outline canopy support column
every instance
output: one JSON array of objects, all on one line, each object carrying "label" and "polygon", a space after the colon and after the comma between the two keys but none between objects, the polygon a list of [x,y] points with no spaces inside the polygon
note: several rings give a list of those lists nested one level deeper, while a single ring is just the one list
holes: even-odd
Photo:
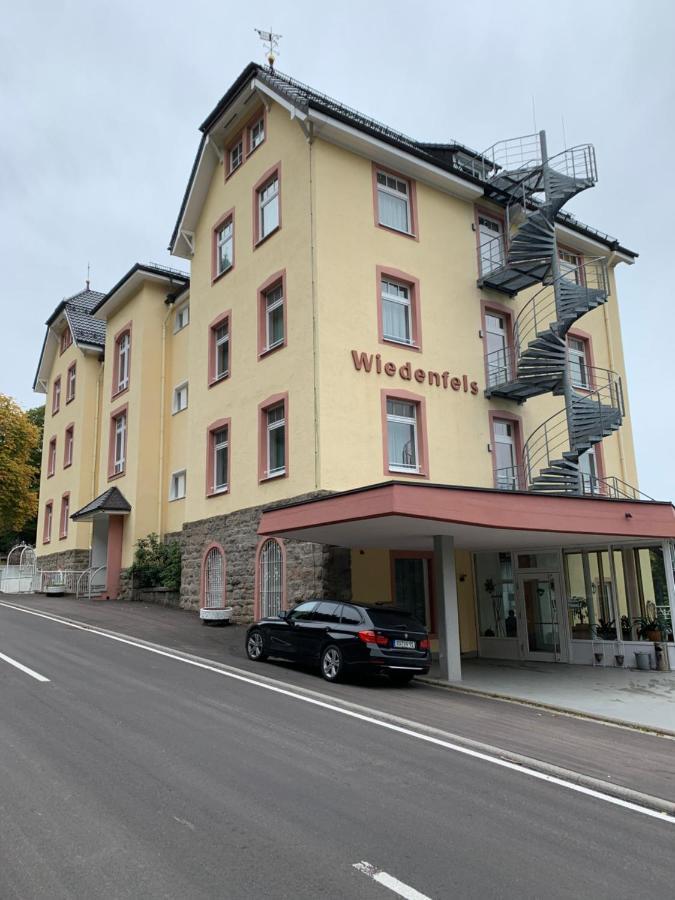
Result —
[{"label": "canopy support column", "polygon": [[435,595],[439,644],[440,679],[448,681],[462,681],[458,608],[454,544],[453,536],[437,536],[433,537],[434,554],[433,563]]}]

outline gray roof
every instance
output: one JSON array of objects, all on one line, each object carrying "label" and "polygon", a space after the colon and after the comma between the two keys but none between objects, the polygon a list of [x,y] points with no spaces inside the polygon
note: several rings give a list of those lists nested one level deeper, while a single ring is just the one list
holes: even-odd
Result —
[{"label": "gray roof", "polygon": [[75,341],[104,347],[106,330],[104,321],[93,318],[92,313],[94,309],[105,295],[101,292],[85,289],[84,291],[65,299],[65,313]]},{"label": "gray roof", "polygon": [[71,520],[79,520],[91,517],[95,513],[126,513],[131,511],[131,506],[118,488],[113,486],[76,512],[71,515]]}]

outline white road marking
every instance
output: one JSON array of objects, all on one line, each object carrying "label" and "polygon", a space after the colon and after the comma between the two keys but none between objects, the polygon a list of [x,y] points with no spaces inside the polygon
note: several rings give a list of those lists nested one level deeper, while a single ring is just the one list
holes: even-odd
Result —
[{"label": "white road marking", "polygon": [[78,624],[66,619],[0,601],[1,606],[53,621],[68,627],[96,635],[168,658],[279,694],[355,719],[467,756],[597,799],[675,826],[675,816],[646,807],[543,772],[443,739],[342,707],[333,703],[307,696],[294,690],[256,680],[243,670],[227,670],[134,640],[90,626]]},{"label": "white road marking", "polygon": [[366,861],[353,864],[353,867],[395,893],[407,900],[432,900],[426,895],[425,895],[396,878],[381,870]]},{"label": "white road marking", "polygon": [[0,659],[1,659],[20,670],[32,677],[39,682],[49,682],[49,679],[10,657],[0,653]]}]

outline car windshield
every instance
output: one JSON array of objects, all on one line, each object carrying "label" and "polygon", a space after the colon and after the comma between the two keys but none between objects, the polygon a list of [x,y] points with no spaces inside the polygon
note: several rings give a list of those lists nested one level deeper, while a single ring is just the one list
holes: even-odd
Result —
[{"label": "car windshield", "polygon": [[392,629],[425,631],[425,626],[405,611],[396,609],[379,608],[381,609],[369,609],[368,614],[374,626],[379,628]]}]

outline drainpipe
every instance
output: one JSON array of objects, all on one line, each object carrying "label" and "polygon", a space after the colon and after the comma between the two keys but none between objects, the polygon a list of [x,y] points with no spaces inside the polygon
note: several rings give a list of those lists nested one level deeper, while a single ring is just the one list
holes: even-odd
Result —
[{"label": "drainpipe", "polygon": [[167,294],[165,302],[169,308],[162,322],[161,345],[161,369],[159,398],[160,396],[159,425],[159,453],[158,478],[157,534],[160,541],[163,537],[163,506],[164,456],[165,435],[164,435],[165,401],[166,357],[166,326],[171,315],[176,298],[176,294]]},{"label": "drainpipe", "polygon": [[[616,371],[614,360],[614,349],[611,334],[610,325],[607,307],[607,303],[602,304],[604,325],[605,329],[607,343],[609,363],[609,367],[612,371]],[[619,429],[616,433],[618,446],[620,467],[623,481],[627,483],[628,479],[626,469],[622,429]],[[612,253],[609,260],[609,264],[613,275],[616,264],[615,259],[616,254]],[[617,314],[618,312],[618,298],[615,291],[613,291],[617,306]]]},{"label": "drainpipe", "polygon": [[314,443],[314,462],[315,490],[319,489],[321,482],[320,455],[319,415],[319,358],[318,335],[318,317],[316,255],[316,242],[314,205],[315,201],[314,190],[314,161],[313,157],[314,125],[310,121],[307,125],[306,137],[309,153],[309,188],[311,286],[312,314],[313,369]]},{"label": "drainpipe", "polygon": [[[99,470],[101,437],[100,432],[100,422],[101,388],[104,371],[104,362],[102,358],[99,362],[99,367],[96,382],[96,395],[93,448],[92,471],[91,496],[93,500],[97,495],[97,489]],[[89,564],[91,567],[92,561],[93,537],[93,523],[90,538]]]}]

